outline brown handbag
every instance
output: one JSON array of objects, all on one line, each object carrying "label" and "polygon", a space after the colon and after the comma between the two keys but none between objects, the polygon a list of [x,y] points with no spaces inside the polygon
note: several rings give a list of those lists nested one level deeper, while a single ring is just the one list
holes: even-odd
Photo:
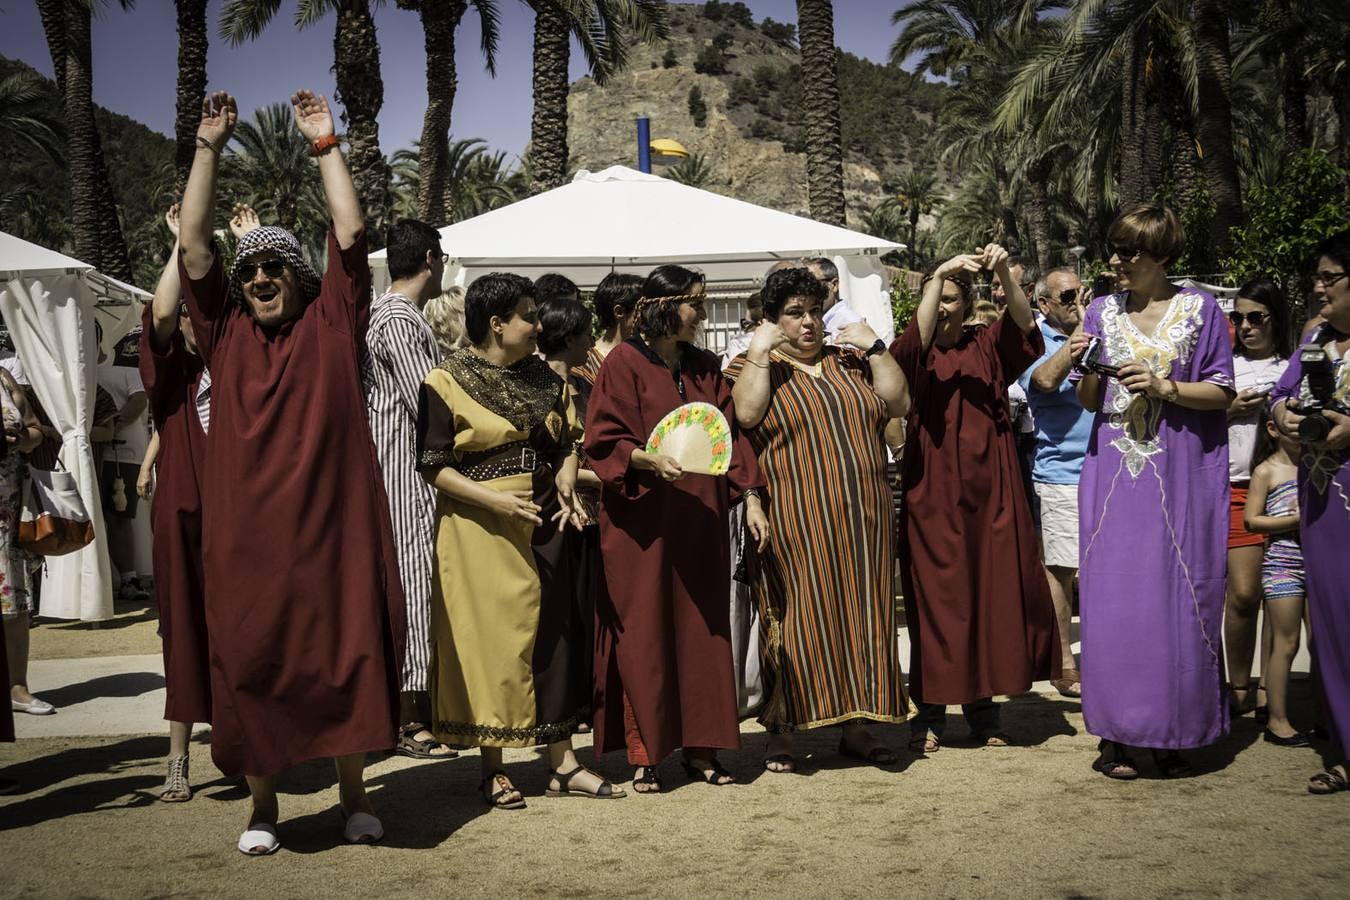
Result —
[{"label": "brown handbag", "polygon": [[28,480],[28,490],[24,500],[15,541],[20,548],[36,555],[58,556],[75,552],[94,541],[95,531],[72,475],[64,470],[50,471],[31,469]]}]

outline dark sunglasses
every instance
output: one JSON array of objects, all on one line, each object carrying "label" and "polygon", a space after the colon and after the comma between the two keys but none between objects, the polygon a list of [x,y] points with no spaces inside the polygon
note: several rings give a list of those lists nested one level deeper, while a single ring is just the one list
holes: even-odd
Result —
[{"label": "dark sunglasses", "polygon": [[242,284],[246,284],[254,279],[257,270],[261,269],[267,278],[275,279],[282,277],[287,264],[282,260],[268,260],[260,263],[241,262],[237,266],[235,274],[236,279]]},{"label": "dark sunglasses", "polygon": [[1255,311],[1244,314],[1236,311],[1229,313],[1228,317],[1233,326],[1240,327],[1244,321],[1248,324],[1254,327],[1258,327],[1266,323],[1270,318],[1270,314],[1265,312]]},{"label": "dark sunglasses", "polygon": [[1329,289],[1346,277],[1348,273],[1344,271],[1340,272],[1335,272],[1321,271],[1314,274],[1314,282],[1322,284],[1324,288]]},{"label": "dark sunglasses", "polygon": [[1077,305],[1080,289],[1066,289],[1059,294],[1058,301],[1060,305],[1067,307]]},{"label": "dark sunglasses", "polygon": [[1117,257],[1123,262],[1133,262],[1137,261],[1143,250],[1137,248],[1118,246],[1110,246],[1110,254]]}]

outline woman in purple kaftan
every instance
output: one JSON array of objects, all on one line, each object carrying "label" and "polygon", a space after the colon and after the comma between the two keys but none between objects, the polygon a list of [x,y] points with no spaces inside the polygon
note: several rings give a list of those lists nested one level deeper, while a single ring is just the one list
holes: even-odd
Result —
[{"label": "woman in purple kaftan", "polygon": [[1138,776],[1125,746],[1153,749],[1162,775],[1184,775],[1190,767],[1175,751],[1210,744],[1228,733],[1229,721],[1223,683],[1222,641],[1229,493],[1225,407],[1233,396],[1232,350],[1224,314],[1210,294],[1172,287],[1166,280],[1165,263],[1179,251],[1180,227],[1164,227],[1176,217],[1164,207],[1149,204],[1126,212],[1108,234],[1123,291],[1094,300],[1085,315],[1084,334],[1102,340],[1102,362],[1122,367],[1117,377],[1083,374],[1078,390],[1086,408],[1097,410],[1080,485],[1082,705],[1087,730],[1104,740],[1097,768],[1110,777],[1126,779]]},{"label": "woman in purple kaftan", "polygon": [[[1330,410],[1325,415],[1332,428],[1322,442],[1305,442],[1299,469],[1300,536],[1306,574],[1311,634],[1315,644],[1313,656],[1331,720],[1332,743],[1327,771],[1314,775],[1307,786],[1311,793],[1328,794],[1350,789],[1347,767],[1347,751],[1350,747],[1350,553],[1350,418]],[[1332,398],[1345,408],[1350,405],[1350,320],[1350,230],[1334,236],[1319,247],[1314,291],[1321,302],[1320,313],[1325,321],[1295,355],[1271,396],[1277,423],[1289,433],[1295,434],[1313,394],[1304,376],[1319,348],[1330,364]]]}]

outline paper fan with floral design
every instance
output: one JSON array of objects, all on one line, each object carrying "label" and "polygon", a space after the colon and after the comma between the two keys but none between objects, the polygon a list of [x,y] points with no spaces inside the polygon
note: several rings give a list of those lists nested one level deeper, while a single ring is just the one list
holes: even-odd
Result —
[{"label": "paper fan with floral design", "polygon": [[705,402],[695,402],[680,406],[665,416],[651,433],[646,448],[646,452],[664,454],[675,459],[685,472],[714,475],[724,475],[730,467],[732,439],[727,419],[717,407]]}]

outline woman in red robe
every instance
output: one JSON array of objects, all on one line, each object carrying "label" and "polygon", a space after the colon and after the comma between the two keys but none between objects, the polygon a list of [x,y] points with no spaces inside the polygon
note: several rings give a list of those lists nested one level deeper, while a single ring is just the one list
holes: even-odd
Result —
[{"label": "woman in red robe", "polygon": [[[717,760],[717,750],[739,748],[738,710],[730,644],[728,507],[745,498],[748,526],[761,543],[767,539],[767,525],[758,494],[764,483],[748,440],[737,430],[730,392],[717,357],[691,345],[704,318],[702,276],[678,266],[661,266],[647,277],[638,307],[639,334],[614,348],[600,370],[587,408],[585,448],[591,467],[603,482],[600,524],[604,575],[596,597],[596,643],[595,752],[599,755],[624,743],[635,767],[634,790],[649,794],[662,789],[655,767],[677,748],[684,748],[683,765],[690,776],[720,786],[735,779]],[[672,457],[645,452],[648,435],[666,414],[685,403],[701,401],[719,407],[731,425],[734,442],[731,466],[726,478],[684,473]]]},{"label": "woman in red robe", "polygon": [[[1006,251],[993,244],[974,254],[959,256],[939,265],[926,283],[921,303],[907,329],[890,347],[910,383],[913,403],[908,419],[901,474],[904,497],[900,526],[902,579],[911,644],[910,689],[919,712],[911,721],[911,750],[933,752],[939,748],[949,704],[961,704],[974,739],[993,747],[1012,742],[1000,729],[995,696],[1026,692],[1034,680],[1059,677],[1060,652],[1052,602],[1018,465],[1006,389],[1043,351],[1043,340],[1024,293],[1009,272]],[[974,302],[968,273],[989,268],[1006,289],[1008,308],[990,326],[970,328],[965,324]]]},{"label": "woman in red robe", "polygon": [[[159,798],[171,803],[191,799],[189,743],[193,722],[211,722],[209,659],[201,553],[202,511],[199,480],[205,467],[206,431],[198,410],[198,392],[205,368],[199,355],[185,309],[180,317],[180,288],[176,247],[158,282],[152,303],[144,311],[138,364],[155,426],[155,481],[151,511],[153,535],[152,559],[166,682],[165,718],[170,724],[170,746],[167,777]],[[175,206],[165,218],[176,236],[179,210]]]},{"label": "woman in red robe", "polygon": [[222,773],[246,775],[253,801],[253,813],[237,847],[249,856],[273,852],[278,848],[276,774],[317,756],[336,759],[345,838],[354,844],[378,840],[384,833],[365,793],[362,774],[366,752],[392,749],[398,724],[403,608],[387,502],[366,415],[359,370],[371,300],[362,210],[339,147],[327,101],[303,90],[292,97],[298,130],[311,143],[332,218],[322,282],[304,259],[297,239],[283,229],[262,226],[241,237],[232,269],[227,274],[212,237],[219,152],[229,142],[237,114],[233,99],[221,92],[206,99],[181,212],[179,263],[195,337],[213,381],[203,498],[203,552],[213,711],[212,756]]}]

